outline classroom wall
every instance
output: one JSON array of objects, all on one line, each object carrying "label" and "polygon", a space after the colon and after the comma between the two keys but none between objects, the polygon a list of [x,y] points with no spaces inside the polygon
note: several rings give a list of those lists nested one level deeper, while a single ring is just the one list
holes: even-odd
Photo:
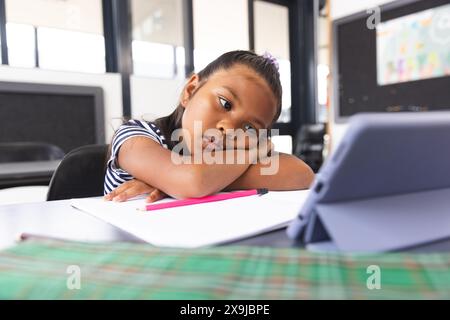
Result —
[{"label": "classroom wall", "polygon": [[122,100],[121,77],[117,74],[95,74],[53,71],[38,69],[19,68],[4,66],[0,66],[0,81],[38,83],[47,84],[70,85],[97,86],[102,87],[104,92],[105,116],[105,131],[106,142],[110,142],[112,138],[114,131],[121,122],[122,114]]},{"label": "classroom wall", "polygon": [[[358,12],[365,11],[370,8],[392,2],[392,0],[330,0],[330,12],[331,20],[335,20]],[[339,124],[335,123],[334,118],[334,113],[335,111],[333,103],[333,99],[331,99],[330,112],[330,123],[331,145],[331,151],[334,151],[340,142],[347,129],[348,125],[346,124]],[[331,77],[335,76],[332,72]]]},{"label": "classroom wall", "polygon": [[[98,74],[80,73],[48,70],[11,67],[0,65],[0,81],[24,82],[50,84],[69,85],[100,86],[104,89],[105,116],[106,142],[110,142],[115,129],[120,125],[123,113],[122,98],[121,75],[112,73]],[[177,104],[179,95],[184,85],[185,79],[173,79],[169,80],[144,77],[131,76],[130,82],[131,86],[132,117],[139,119],[143,118],[150,119],[167,115],[173,111]]]}]

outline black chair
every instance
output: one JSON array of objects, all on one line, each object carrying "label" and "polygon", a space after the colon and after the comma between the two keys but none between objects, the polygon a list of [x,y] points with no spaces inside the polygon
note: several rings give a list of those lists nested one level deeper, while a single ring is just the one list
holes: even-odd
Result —
[{"label": "black chair", "polygon": [[7,143],[0,143],[0,163],[18,162],[35,161],[44,161],[59,160],[63,158],[65,154],[62,149],[54,145],[46,143],[32,142],[9,142]]},{"label": "black chair", "polygon": [[297,156],[310,166],[313,171],[317,173],[322,165],[324,160],[323,156],[324,146],[324,137],[326,133],[326,128],[325,124],[313,124],[311,125],[303,125],[299,131],[296,138],[296,144],[294,150],[294,154]]},{"label": "black chair", "polygon": [[47,196],[47,201],[86,197],[103,196],[103,189],[104,177],[106,169],[106,162],[109,145],[88,145],[70,151],[64,158],[56,170],[51,179]]}]

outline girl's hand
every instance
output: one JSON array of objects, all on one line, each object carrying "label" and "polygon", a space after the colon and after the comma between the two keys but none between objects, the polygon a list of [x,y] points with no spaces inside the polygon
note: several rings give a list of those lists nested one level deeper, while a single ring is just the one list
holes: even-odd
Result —
[{"label": "girl's hand", "polygon": [[167,195],[161,191],[152,187],[141,181],[134,179],[124,183],[110,193],[104,196],[104,200],[111,201],[121,202],[126,201],[137,196],[145,194],[149,194],[147,198],[146,197],[146,202],[154,202],[162,199],[166,197]]}]

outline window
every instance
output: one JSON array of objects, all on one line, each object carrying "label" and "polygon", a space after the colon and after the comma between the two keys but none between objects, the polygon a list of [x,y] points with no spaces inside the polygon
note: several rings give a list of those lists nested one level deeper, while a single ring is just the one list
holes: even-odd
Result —
[{"label": "window", "polygon": [[324,64],[319,64],[318,67],[318,103],[317,118],[318,122],[322,122],[323,123],[327,121],[328,116],[327,112],[328,98],[328,85],[329,77],[330,73],[329,66]]},{"label": "window", "polygon": [[7,31],[9,62],[10,66],[27,67],[40,67],[48,69],[100,73],[105,72],[105,49],[103,33],[102,10],[101,0],[67,0],[63,1],[53,0],[6,0],[6,9]]},{"label": "window", "polygon": [[131,0],[132,12],[132,47],[133,69],[135,75],[169,79],[174,78],[184,78],[185,74],[185,65],[182,24],[183,18],[183,0]]},{"label": "window", "polygon": [[197,72],[204,68],[207,64],[226,52],[239,49],[242,50],[249,50],[248,15],[248,0],[193,0],[194,30],[194,61],[195,71]]},{"label": "window", "polygon": [[291,118],[291,72],[289,48],[289,19],[287,7],[263,1],[254,1],[254,15],[255,49],[256,53],[261,54],[268,52],[277,58],[280,68],[280,76],[283,89],[282,106],[282,113],[278,122],[290,122]]},{"label": "window", "polygon": [[293,141],[292,136],[288,135],[282,135],[280,136],[273,136],[271,139],[275,147],[275,151],[288,154],[292,154],[293,152]]},{"label": "window", "polygon": [[318,66],[317,80],[318,84],[318,101],[316,113],[318,122],[324,123],[328,121],[328,112],[329,98],[328,94],[329,88],[330,64],[329,59],[329,49],[330,37],[328,21],[328,15],[321,15],[318,19]]},{"label": "window", "polygon": [[[105,73],[105,48],[103,36],[80,32],[52,28],[38,27],[39,65],[41,68],[58,70],[100,73]],[[55,43],[58,43],[58,49],[55,48]]]},{"label": "window", "polygon": [[6,26],[8,49],[8,55],[9,65],[19,67],[29,67],[31,68],[36,66],[35,53],[35,29],[32,25],[24,24],[11,23],[7,23]]}]

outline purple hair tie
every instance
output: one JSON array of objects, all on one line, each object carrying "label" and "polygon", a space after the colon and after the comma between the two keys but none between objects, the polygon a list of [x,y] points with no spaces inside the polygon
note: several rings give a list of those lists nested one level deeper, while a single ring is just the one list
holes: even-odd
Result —
[{"label": "purple hair tie", "polygon": [[275,66],[278,71],[279,69],[279,64],[277,60],[273,55],[266,51],[263,55],[263,57],[267,59],[268,61],[269,59],[269,62]]}]

